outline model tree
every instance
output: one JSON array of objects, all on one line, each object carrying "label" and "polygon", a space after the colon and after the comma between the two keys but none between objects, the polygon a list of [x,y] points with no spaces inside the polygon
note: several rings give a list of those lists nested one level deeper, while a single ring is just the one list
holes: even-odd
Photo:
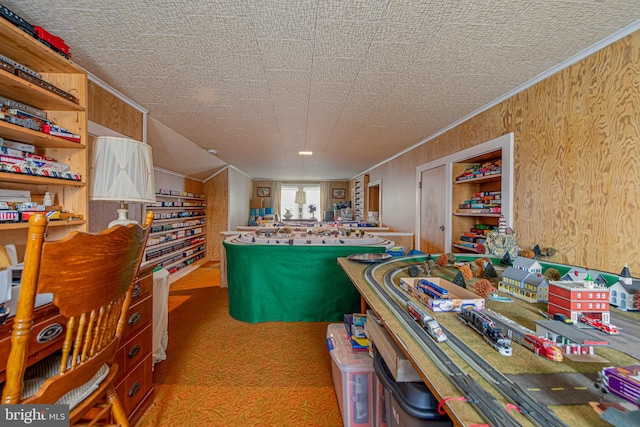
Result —
[{"label": "model tree", "polygon": [[488,279],[489,278],[495,278],[499,277],[492,263],[488,262],[485,266],[484,273],[483,277]]},{"label": "model tree", "polygon": [[454,278],[453,281],[453,283],[463,288],[466,288],[466,283],[463,275],[461,271],[458,271],[458,272]]},{"label": "model tree", "polygon": [[532,259],[535,258],[535,254],[532,250],[524,249],[526,250],[522,250],[519,252],[519,256]]},{"label": "model tree", "polygon": [[456,255],[453,253],[451,252],[446,254],[448,259],[448,263],[453,264],[455,264],[456,260]]},{"label": "model tree", "polygon": [[636,309],[640,310],[640,293],[639,291],[636,295],[634,299],[634,304]]},{"label": "model tree", "polygon": [[474,293],[484,298],[489,298],[490,295],[493,289],[492,283],[489,280],[485,279],[481,279],[476,282],[473,289]]},{"label": "model tree", "polygon": [[478,258],[473,262],[477,268],[478,269],[473,271],[473,275],[477,277],[483,277],[484,275],[484,268],[485,260],[482,258]]},{"label": "model tree", "polygon": [[560,273],[557,269],[553,268],[549,268],[545,271],[544,276],[545,278],[548,282],[553,281],[557,281],[561,279],[561,277]]},{"label": "model tree", "polygon": [[532,250],[535,258],[539,258],[542,255],[540,247],[537,243]]},{"label": "model tree", "polygon": [[457,268],[459,268],[459,270],[462,274],[465,281],[470,280],[473,276],[471,269],[468,265],[461,265]]},{"label": "model tree", "polygon": [[420,273],[420,269],[417,265],[413,265],[409,267],[408,272],[411,278],[412,277],[417,277]]},{"label": "model tree", "polygon": [[436,261],[436,264],[442,267],[444,267],[448,264],[449,260],[448,256],[445,254],[443,254],[439,256]]},{"label": "model tree", "polygon": [[423,263],[423,268],[427,276],[431,276],[431,271],[437,267],[439,267],[438,266],[434,260],[430,257]]},{"label": "model tree", "polygon": [[500,262],[502,265],[507,266],[512,266],[513,264],[510,256],[508,252],[505,252]]}]

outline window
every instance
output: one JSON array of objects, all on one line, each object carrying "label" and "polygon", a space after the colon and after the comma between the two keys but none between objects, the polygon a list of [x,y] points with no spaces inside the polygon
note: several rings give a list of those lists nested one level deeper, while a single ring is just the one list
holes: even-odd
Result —
[{"label": "window", "polygon": [[[286,219],[287,210],[292,214],[291,219],[310,219],[312,218],[321,219],[320,206],[320,186],[311,184],[283,184],[281,187],[281,207],[282,211],[278,214],[282,217]],[[305,204],[296,204],[296,192],[301,191],[305,192]],[[317,208],[313,214],[309,212],[309,207],[312,203]]]}]

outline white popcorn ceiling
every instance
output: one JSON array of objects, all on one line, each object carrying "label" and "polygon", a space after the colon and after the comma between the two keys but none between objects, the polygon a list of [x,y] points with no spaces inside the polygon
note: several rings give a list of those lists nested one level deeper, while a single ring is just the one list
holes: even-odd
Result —
[{"label": "white popcorn ceiling", "polygon": [[[149,143],[154,147],[154,161],[160,167],[204,180],[221,164],[205,150],[217,148],[218,158],[257,179],[304,180],[348,179],[420,142],[607,37],[640,19],[640,0],[308,0],[304,1],[270,0],[2,0],[3,4],[29,21],[66,40],[75,62],[149,111],[150,119]],[[313,150],[313,157],[299,157],[299,150]]]}]

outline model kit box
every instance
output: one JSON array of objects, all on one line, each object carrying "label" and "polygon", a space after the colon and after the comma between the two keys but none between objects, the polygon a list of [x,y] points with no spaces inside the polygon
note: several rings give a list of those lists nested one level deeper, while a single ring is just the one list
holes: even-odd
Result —
[{"label": "model kit box", "polygon": [[604,368],[602,372],[608,391],[632,403],[636,404],[640,399],[640,365],[629,365],[631,366],[613,367]]},{"label": "model kit box", "polygon": [[[478,310],[483,310],[485,306],[485,300],[476,294],[441,278],[429,277],[408,277],[404,278],[400,278],[400,285],[403,290],[414,295],[424,304],[430,309],[435,312],[460,312],[464,307],[471,306]],[[438,288],[442,288],[448,296],[439,298],[433,295],[443,293],[437,291],[433,294],[419,291],[416,286],[422,278],[433,284]]]}]

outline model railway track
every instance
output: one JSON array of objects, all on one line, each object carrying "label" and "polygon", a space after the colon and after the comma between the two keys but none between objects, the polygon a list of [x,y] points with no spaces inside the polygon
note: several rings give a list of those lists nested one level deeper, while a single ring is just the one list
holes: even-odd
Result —
[{"label": "model railway track", "polygon": [[[415,322],[402,305],[410,299],[408,295],[398,288],[393,280],[396,275],[409,267],[401,267],[395,268],[385,273],[383,283],[379,283],[374,274],[379,267],[388,263],[373,265],[366,270],[365,275],[367,281],[389,308],[414,334],[420,345],[440,368],[449,375],[450,379],[464,395],[469,403],[473,404],[488,422],[496,426],[515,426],[519,425],[498,401],[472,378],[461,369],[425,332],[419,324]],[[447,335],[447,343],[464,359],[475,367],[478,373],[491,383],[513,404],[517,406],[520,412],[536,425],[543,427],[566,427],[565,423],[556,416],[548,407],[537,402],[524,390],[515,384],[483,359],[478,357],[476,353],[449,331],[439,325]]]},{"label": "model railway track", "polygon": [[534,423],[542,427],[553,426],[566,426],[547,406],[539,403],[534,399],[523,389],[514,383],[490,364],[480,357],[453,334],[441,326],[441,327],[448,337],[448,344],[469,363],[476,367],[476,371],[492,384],[512,403],[518,407],[522,414],[526,416]]},{"label": "model railway track", "polygon": [[389,293],[393,293],[402,301],[409,300],[408,296],[404,295],[392,282],[394,274],[403,269],[398,267],[385,275],[385,285],[381,285],[374,277],[375,270],[383,263],[368,268],[365,273],[366,279],[392,312],[409,328],[414,332],[415,336],[419,337],[419,344],[443,372],[447,373],[453,382],[464,395],[468,402],[472,404],[479,412],[492,426],[501,427],[513,427],[520,426],[497,400],[449,358],[436,342],[426,335],[422,328]]}]

